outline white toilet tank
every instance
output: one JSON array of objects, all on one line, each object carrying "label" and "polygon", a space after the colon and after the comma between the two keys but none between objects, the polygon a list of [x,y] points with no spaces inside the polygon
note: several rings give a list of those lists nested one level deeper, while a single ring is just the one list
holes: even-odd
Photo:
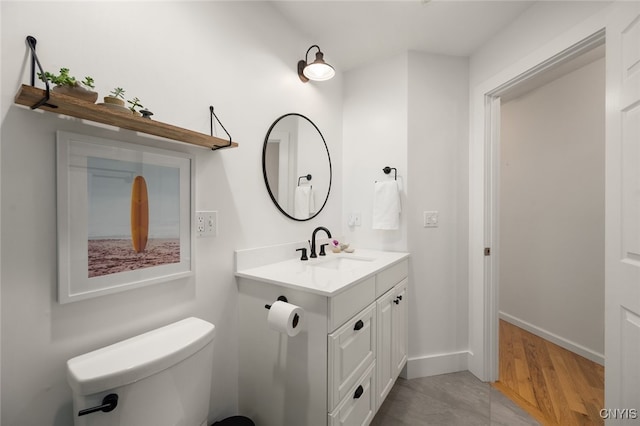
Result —
[{"label": "white toilet tank", "polygon": [[[81,426],[206,426],[210,399],[213,348],[214,326],[208,322],[197,318],[188,318],[166,326],[71,359],[67,363],[67,378],[73,392],[74,425]],[[94,408],[104,404],[113,408],[113,395],[117,395],[117,405],[109,412],[100,411],[79,415],[81,411]]]}]

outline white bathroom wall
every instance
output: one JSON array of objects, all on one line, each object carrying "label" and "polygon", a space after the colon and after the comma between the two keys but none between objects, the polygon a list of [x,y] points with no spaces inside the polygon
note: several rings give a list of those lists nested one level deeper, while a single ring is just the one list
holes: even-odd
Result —
[{"label": "white bathroom wall", "polygon": [[[468,130],[468,58],[413,52],[409,53],[408,127],[408,200],[407,207],[408,245],[411,256],[410,283],[411,298],[409,314],[410,331],[408,373],[409,377],[420,377],[467,369],[468,334],[467,329],[467,230],[468,214],[467,204],[468,192],[466,160],[468,156],[467,146]],[[424,227],[424,211],[438,211],[438,227]]]},{"label": "white bathroom wall", "polygon": [[[237,413],[237,343],[236,336],[237,290],[233,270],[233,250],[307,239],[318,224],[338,230],[341,223],[341,187],[335,183],[325,210],[311,222],[295,222],[285,218],[271,203],[261,173],[261,152],[264,136],[272,121],[284,113],[297,111],[311,118],[322,131],[332,154],[334,182],[341,182],[341,75],[329,82],[301,84],[296,74],[296,63],[313,41],[302,38],[264,2],[1,2],[1,175],[2,405],[2,426],[72,425],[71,394],[65,379],[65,362],[69,358],[191,315],[200,317],[216,324],[210,421]],[[57,304],[55,156],[55,131],[62,130],[194,153],[196,160],[196,210],[218,210],[219,232],[216,238],[196,239],[196,268],[194,277],[65,305]],[[24,38],[29,34],[37,37],[39,58],[47,70],[55,71],[66,65],[76,76],[93,75],[101,95],[120,85],[155,113],[154,119],[205,133],[209,131],[209,104],[213,106],[239,148],[214,152],[48,113],[36,112],[12,104],[19,84],[29,82],[29,57]]]},{"label": "white bathroom wall", "polygon": [[[394,57],[383,59],[371,64],[346,72],[344,78],[343,121],[343,160],[344,164],[343,219],[343,232],[345,239],[356,247],[363,247],[384,250],[407,251],[407,182],[408,58],[407,52]],[[400,226],[398,230],[372,230],[373,192],[375,181],[389,180],[394,178],[394,170],[388,176],[381,170],[387,166],[397,168],[401,198],[402,210],[400,214]],[[348,214],[360,212],[362,219],[360,226],[347,226]]]},{"label": "white bathroom wall", "polygon": [[501,114],[500,262],[499,295],[501,314],[508,320],[600,363],[604,362],[604,213],[605,66],[602,58],[502,105]]},{"label": "white bathroom wall", "polygon": [[[468,64],[467,59],[411,52],[375,62],[345,73],[343,147],[344,174],[343,213],[345,224],[350,212],[361,212],[362,226],[343,226],[345,237],[355,246],[410,252],[410,317],[408,374],[410,378],[466,369],[467,333],[466,230],[466,154],[468,91]],[[386,165],[398,168],[398,177],[402,190],[401,228],[396,231],[372,230],[371,225],[374,180],[394,179],[380,170]],[[426,209],[440,211],[440,226],[436,228],[423,228],[423,213]]]},{"label": "white bathroom wall", "polygon": [[509,69],[528,55],[539,50],[549,43],[563,37],[575,27],[592,18],[612,1],[541,1],[534,4],[506,27],[499,32],[487,43],[470,56],[470,88],[484,81],[502,73],[509,73]]}]

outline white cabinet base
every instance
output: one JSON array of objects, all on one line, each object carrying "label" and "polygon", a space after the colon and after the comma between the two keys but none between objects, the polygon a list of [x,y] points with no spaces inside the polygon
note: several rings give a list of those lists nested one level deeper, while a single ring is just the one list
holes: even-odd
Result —
[{"label": "white cabinet base", "polygon": [[[406,362],[407,352],[407,287],[408,261],[404,259],[360,280],[344,291],[333,296],[327,296],[244,277],[239,277],[239,410],[261,426],[365,426],[369,424]],[[281,295],[305,310],[304,323],[299,334],[293,338],[268,327],[266,304],[272,304]]]}]

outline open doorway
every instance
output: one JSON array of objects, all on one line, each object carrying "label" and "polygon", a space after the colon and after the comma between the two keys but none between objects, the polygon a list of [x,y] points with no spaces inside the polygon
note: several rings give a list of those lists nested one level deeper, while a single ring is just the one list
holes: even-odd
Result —
[{"label": "open doorway", "polygon": [[545,424],[602,424],[598,410],[603,406],[604,386],[604,189],[605,92],[604,38],[597,39],[550,66],[495,92],[491,100],[493,117],[492,147],[493,203],[492,219],[494,236],[492,279],[497,290],[495,320],[499,324],[498,343],[497,387]]}]

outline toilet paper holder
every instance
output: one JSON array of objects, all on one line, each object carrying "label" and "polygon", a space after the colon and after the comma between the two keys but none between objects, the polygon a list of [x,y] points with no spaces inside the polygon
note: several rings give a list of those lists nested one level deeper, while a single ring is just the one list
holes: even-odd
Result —
[{"label": "toilet paper holder", "polygon": [[[300,320],[300,316],[296,313],[293,318],[293,323],[292,323],[294,328],[297,327]],[[288,299],[284,296],[283,297],[282,295],[277,298],[277,301],[282,301],[280,302],[288,303]],[[265,304],[265,308],[267,309],[271,309],[271,305],[267,304]]]},{"label": "toilet paper holder", "polygon": [[[288,299],[284,296],[279,296],[277,299],[277,301],[281,301],[287,303],[288,303]],[[265,308],[267,309],[271,309],[271,305],[267,304],[265,304]]]}]

